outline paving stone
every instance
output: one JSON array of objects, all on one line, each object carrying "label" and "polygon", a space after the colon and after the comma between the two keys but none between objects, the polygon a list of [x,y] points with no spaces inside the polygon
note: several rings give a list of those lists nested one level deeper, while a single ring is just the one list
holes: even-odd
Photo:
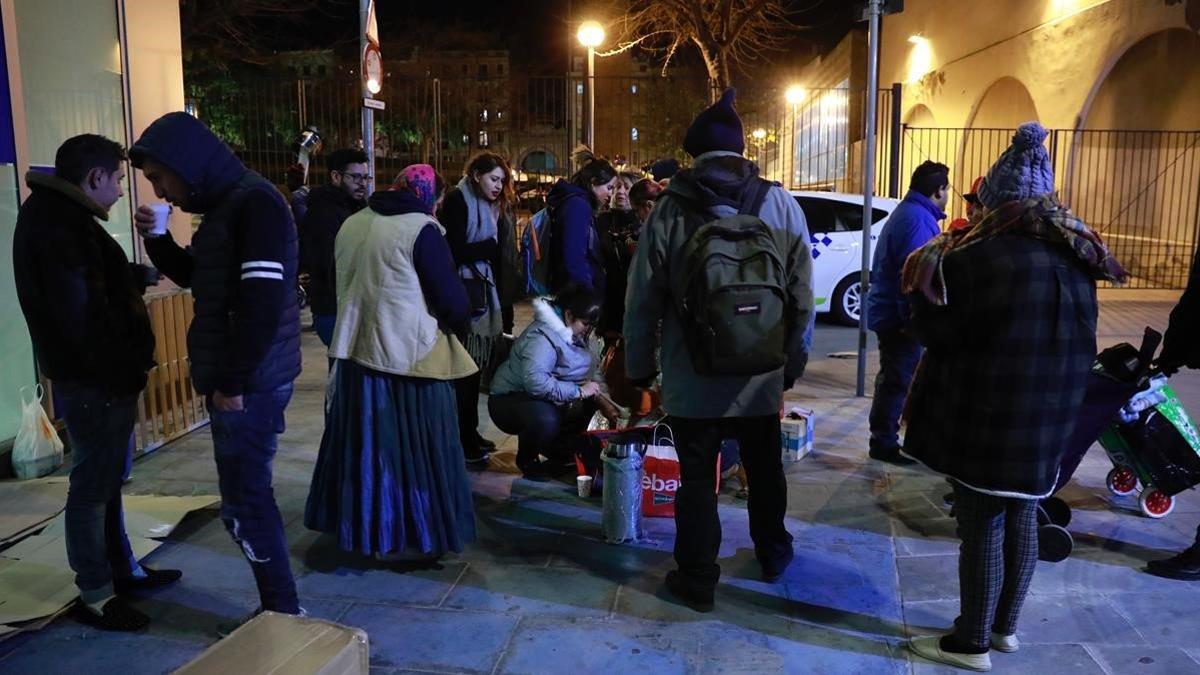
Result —
[{"label": "paving stone", "polygon": [[606,617],[612,608],[618,588],[618,583],[581,571],[559,568],[532,568],[513,566],[471,565],[442,605],[446,608],[484,610],[525,615],[560,615],[582,617]]},{"label": "paving stone", "polygon": [[958,577],[958,554],[950,555],[911,557],[902,557],[897,560],[900,591],[905,602],[923,600],[959,598]]},{"label": "paving stone", "polygon": [[1107,597],[1108,603],[1131,623],[1149,644],[1156,645],[1170,645],[1194,649],[1200,642],[1200,612],[1196,612],[1200,604],[1200,590],[1190,586],[1188,582],[1176,582],[1178,588],[1171,592],[1158,591],[1142,593],[1115,593]]},{"label": "paving stone", "polygon": [[478,673],[491,673],[519,620],[515,617],[501,614],[391,607],[382,605],[359,604],[351,608],[343,618],[343,623],[365,629],[369,635],[372,666],[391,668]]},{"label": "paving stone", "polygon": [[224,541],[210,545],[185,542],[166,542],[144,560],[152,567],[181,569],[184,575],[184,580],[189,587],[251,591],[256,592],[257,587],[249,564],[234,543],[226,537]]},{"label": "paving stone", "polygon": [[566,622],[523,622],[517,631],[500,666],[500,672],[515,675],[533,674],[538,675],[554,670],[581,674],[648,673],[667,675],[688,673],[693,671],[688,655],[697,653],[698,643],[671,637],[676,633],[668,625],[634,621],[604,622],[579,620]]},{"label": "paving stone", "polygon": [[459,562],[445,562],[428,569],[418,569],[398,563],[381,563],[364,559],[361,566],[343,566],[330,571],[308,573],[299,580],[298,589],[302,598],[334,598],[368,602],[422,606],[434,606],[440,603],[462,573],[466,565]]},{"label": "paving stone", "polygon": [[[1075,644],[1059,645],[1022,645],[1020,651],[1012,654],[1005,654],[992,650],[991,657],[993,667],[991,673],[1011,673],[1015,675],[1026,675],[1030,673],[1041,673],[1093,675],[1102,671],[1099,665],[1083,646]],[[912,671],[915,675],[945,675],[960,674],[966,671],[934,663],[910,654],[913,666]]]},{"label": "paving stone", "polygon": [[40,635],[0,661],[0,670],[9,673],[118,673],[134,675],[169,672],[181,666],[201,652],[206,645],[198,642],[169,639],[147,634],[125,634],[98,632],[65,636],[61,634]]},{"label": "paving stone", "polygon": [[905,656],[897,644],[810,626],[796,626],[788,637],[784,638],[721,626],[710,629],[711,639],[702,642],[700,671],[704,673],[871,673],[906,673],[908,669]]},{"label": "paving stone", "polygon": [[1200,664],[1183,650],[1172,647],[1089,645],[1088,649],[1108,672],[1126,674],[1142,674],[1157,673],[1182,675],[1200,673]]}]

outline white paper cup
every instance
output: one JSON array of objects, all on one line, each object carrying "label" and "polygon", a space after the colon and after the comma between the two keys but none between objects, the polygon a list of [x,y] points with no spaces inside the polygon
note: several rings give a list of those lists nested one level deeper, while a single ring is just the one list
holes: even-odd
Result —
[{"label": "white paper cup", "polygon": [[591,496],[593,481],[593,476],[581,475],[577,477],[577,492],[579,497],[586,498]]},{"label": "white paper cup", "polygon": [[156,237],[165,235],[168,231],[168,222],[171,209],[171,205],[164,203],[157,203],[149,205],[155,216],[154,227],[149,232],[150,236]]}]

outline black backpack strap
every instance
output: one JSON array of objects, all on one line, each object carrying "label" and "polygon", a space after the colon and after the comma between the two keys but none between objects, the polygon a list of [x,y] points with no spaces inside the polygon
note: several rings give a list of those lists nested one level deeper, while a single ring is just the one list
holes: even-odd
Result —
[{"label": "black backpack strap", "polygon": [[746,215],[757,216],[768,194],[775,184],[762,178],[756,178],[754,185],[747,190],[745,199],[738,214]]}]

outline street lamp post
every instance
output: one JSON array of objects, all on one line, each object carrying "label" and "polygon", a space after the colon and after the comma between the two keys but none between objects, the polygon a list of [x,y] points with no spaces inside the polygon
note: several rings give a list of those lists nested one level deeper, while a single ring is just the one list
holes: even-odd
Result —
[{"label": "street lamp post", "polygon": [[871,259],[871,236],[873,220],[872,201],[874,191],[876,134],[878,94],[878,65],[880,30],[880,16],[883,10],[883,0],[867,0],[867,18],[869,22],[868,39],[868,64],[866,102],[866,116],[863,161],[863,225],[861,235],[861,265],[859,294],[858,363],[856,382],[856,397],[865,397],[866,364],[868,339],[868,306],[866,302],[869,284]]},{"label": "street lamp post", "polygon": [[595,21],[586,21],[581,24],[577,33],[577,37],[580,43],[587,48],[586,91],[586,100],[585,104],[586,114],[586,143],[589,149],[595,150],[595,124],[594,120],[595,112],[595,48],[604,42],[605,31],[602,25]]}]

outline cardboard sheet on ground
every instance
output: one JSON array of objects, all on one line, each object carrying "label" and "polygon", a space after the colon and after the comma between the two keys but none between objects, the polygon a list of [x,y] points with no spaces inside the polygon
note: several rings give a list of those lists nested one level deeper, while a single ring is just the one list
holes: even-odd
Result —
[{"label": "cardboard sheet on ground", "polygon": [[[27,538],[0,552],[0,558],[51,565],[61,568],[69,568],[64,537],[56,534],[40,534]],[[161,543],[151,539],[129,535],[129,542],[134,555],[139,560],[155,550]]]},{"label": "cardboard sheet on ground", "polygon": [[0,560],[0,623],[8,624],[29,621],[57,612],[72,602],[79,595],[74,583],[74,575],[70,569],[44,563]]},{"label": "cardboard sheet on ground", "polygon": [[[38,534],[24,539],[0,552],[0,624],[22,623],[54,615],[76,599],[78,592],[74,584],[74,574],[67,563],[62,514],[60,514]],[[151,538],[168,536],[188,512],[207,507],[219,501],[215,496],[193,496],[185,497],[138,495],[123,498],[127,531],[134,554],[140,560],[157,548],[162,543]],[[0,641],[9,633],[9,627],[0,626]],[[39,624],[18,627],[22,630],[41,628]],[[35,492],[37,498],[48,501],[46,494]],[[65,483],[59,505],[65,502]]]},{"label": "cardboard sheet on ground", "polygon": [[[219,497],[208,495],[184,496],[125,495],[123,501],[127,534],[131,537],[163,538],[168,536],[188,513],[208,507],[219,502]],[[62,535],[64,530],[63,517],[60,513],[39,535]]]},{"label": "cardboard sheet on ground", "polygon": [[8,542],[49,520],[62,511],[65,505],[68,483],[64,476],[33,480],[0,482],[0,543]]}]

